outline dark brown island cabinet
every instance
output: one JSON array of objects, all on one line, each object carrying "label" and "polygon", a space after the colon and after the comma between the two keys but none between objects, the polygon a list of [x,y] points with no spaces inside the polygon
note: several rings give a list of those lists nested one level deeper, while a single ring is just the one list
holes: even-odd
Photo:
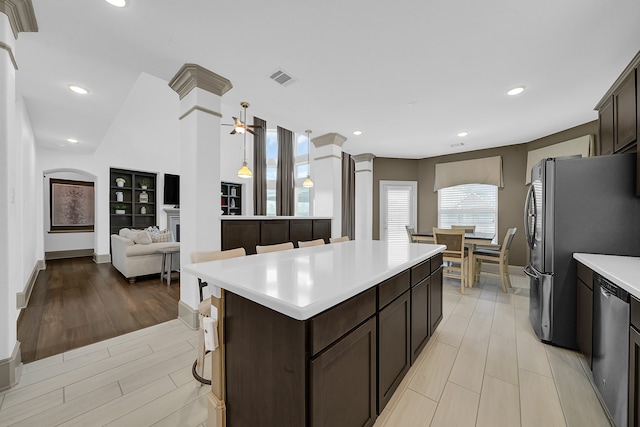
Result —
[{"label": "dark brown island cabinet", "polygon": [[225,292],[225,344],[226,420],[229,427],[289,426],[336,427],[372,426],[442,318],[442,255],[438,254],[307,320],[296,320],[230,292]]},{"label": "dark brown island cabinet", "polygon": [[[600,155],[606,155],[630,152],[636,152],[640,161],[640,146],[637,139],[640,134],[640,87],[639,80],[640,51],[625,69],[596,106],[599,117],[599,129]],[[638,167],[636,191],[640,197],[640,169]]]},{"label": "dark brown island cabinet", "polygon": [[577,321],[576,328],[578,349],[580,350],[588,362],[589,367],[592,368],[593,313],[593,300],[594,296],[593,287],[593,274],[592,270],[577,261]]},{"label": "dark brown island cabinet", "polygon": [[223,218],[221,228],[222,250],[233,249],[243,247],[248,255],[256,253],[256,245],[268,245],[291,242],[298,248],[298,241],[305,241],[323,238],[327,244],[331,235],[331,219],[311,218],[287,218],[257,219],[253,217],[249,219],[231,219]]}]

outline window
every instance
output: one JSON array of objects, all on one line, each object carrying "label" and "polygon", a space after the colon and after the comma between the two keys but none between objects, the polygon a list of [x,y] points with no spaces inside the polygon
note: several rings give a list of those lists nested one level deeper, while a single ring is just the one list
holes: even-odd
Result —
[{"label": "window", "polygon": [[276,216],[276,187],[278,158],[278,152],[277,129],[267,129],[266,136],[266,171],[267,193],[267,197],[266,216]]},{"label": "window", "polygon": [[443,228],[449,228],[453,225],[476,225],[476,232],[483,233],[493,233],[497,235],[497,211],[498,187],[494,185],[484,184],[464,184],[455,186],[443,188],[438,191],[438,227]]},{"label": "window", "polygon": [[294,162],[295,212],[295,216],[310,216],[312,212],[312,206],[311,204],[313,188],[304,188],[302,184],[309,174],[309,146],[310,142],[306,134],[295,134],[295,158]]}]

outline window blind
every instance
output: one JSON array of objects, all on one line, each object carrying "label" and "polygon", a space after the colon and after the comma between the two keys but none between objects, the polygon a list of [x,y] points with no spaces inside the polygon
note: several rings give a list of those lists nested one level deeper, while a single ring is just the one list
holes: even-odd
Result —
[{"label": "window blind", "polygon": [[387,240],[390,242],[399,242],[406,243],[408,237],[405,226],[412,226],[413,221],[412,216],[412,192],[411,187],[405,186],[388,186],[386,190],[387,202]]},{"label": "window blind", "polygon": [[444,188],[438,191],[438,226],[441,228],[451,228],[452,225],[475,225],[478,233],[497,233],[498,187],[494,185],[480,184],[466,184]]}]

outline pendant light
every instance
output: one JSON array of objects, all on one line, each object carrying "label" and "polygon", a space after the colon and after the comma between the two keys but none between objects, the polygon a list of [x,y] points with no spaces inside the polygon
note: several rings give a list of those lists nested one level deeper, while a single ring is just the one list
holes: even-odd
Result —
[{"label": "pendant light", "polygon": [[308,139],[308,173],[307,177],[302,184],[304,188],[309,188],[314,187],[314,184],[310,177],[310,168],[311,164],[310,163],[310,136],[311,130],[306,130],[307,135]]},{"label": "pendant light", "polygon": [[244,126],[242,133],[244,141],[243,150],[243,162],[242,166],[238,172],[238,177],[247,179],[252,177],[252,171],[248,167],[246,159],[246,125],[247,115],[246,110],[249,106],[249,102],[242,102],[241,105],[244,109],[244,122],[243,120]]}]

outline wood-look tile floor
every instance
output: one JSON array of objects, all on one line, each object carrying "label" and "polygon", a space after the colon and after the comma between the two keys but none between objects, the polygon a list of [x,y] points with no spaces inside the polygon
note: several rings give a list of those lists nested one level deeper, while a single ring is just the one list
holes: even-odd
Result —
[{"label": "wood-look tile floor", "polygon": [[[504,295],[495,277],[486,276],[481,283],[461,296],[455,281],[445,281],[444,319],[376,422],[375,427],[453,426],[524,426],[610,426],[608,419],[575,352],[542,344],[535,336],[528,322],[528,289],[525,277],[512,276],[514,288]],[[0,426],[11,426],[204,426],[207,417],[206,398],[209,387],[195,387],[190,368],[196,354],[197,332],[190,330],[178,320],[174,320],[24,365],[20,384],[0,394]]]},{"label": "wood-look tile floor", "polygon": [[513,287],[506,295],[502,291],[497,276],[483,275],[481,282],[461,295],[458,281],[445,279],[442,322],[376,422],[374,427],[452,426],[521,427],[608,427],[612,425],[600,403],[582,363],[584,359],[573,351],[544,344],[537,338],[530,325],[528,314],[529,306],[528,278],[512,274]]}]

